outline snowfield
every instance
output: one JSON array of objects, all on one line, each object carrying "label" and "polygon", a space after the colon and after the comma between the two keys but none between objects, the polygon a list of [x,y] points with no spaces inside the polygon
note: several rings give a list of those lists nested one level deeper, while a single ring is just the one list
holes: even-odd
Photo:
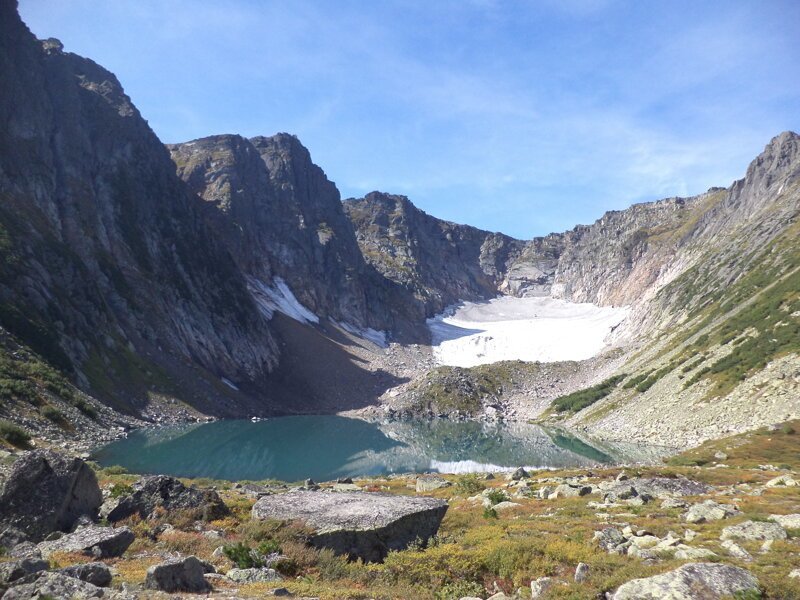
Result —
[{"label": "snowfield", "polygon": [[439,364],[451,366],[469,367],[506,360],[515,360],[547,362],[588,359],[598,354],[609,345],[605,341],[610,332],[626,318],[629,308],[600,307],[590,303],[573,303],[547,297],[534,297],[520,298],[505,296],[480,303],[466,302],[453,307],[427,321],[432,337],[434,356]]}]

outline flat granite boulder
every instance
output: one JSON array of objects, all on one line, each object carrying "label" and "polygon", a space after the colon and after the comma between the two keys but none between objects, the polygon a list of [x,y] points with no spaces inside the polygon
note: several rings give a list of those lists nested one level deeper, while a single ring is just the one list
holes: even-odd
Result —
[{"label": "flat granite boulder", "polygon": [[344,554],[370,562],[381,562],[390,550],[402,550],[418,538],[425,541],[435,535],[448,507],[447,502],[435,498],[398,496],[388,494],[361,492],[350,493],[346,492],[336,493],[301,491],[262,497],[257,501],[252,510],[252,518],[262,520],[302,521],[316,531],[310,542],[315,546],[329,548],[338,554]]},{"label": "flat granite boulder", "polygon": [[611,600],[715,600],[747,594],[757,594],[759,590],[759,583],[752,574],[745,570],[734,566],[715,563],[688,563],[675,570],[652,577],[632,580],[624,584],[611,596]]},{"label": "flat granite boulder", "polygon": [[198,519],[209,520],[219,519],[227,515],[229,511],[215,490],[188,487],[176,478],[162,475],[144,477],[134,483],[132,493],[119,499],[114,507],[109,507],[106,518],[111,522],[116,522],[135,514],[145,519],[149,518],[159,509],[169,512],[179,510],[193,512]]}]

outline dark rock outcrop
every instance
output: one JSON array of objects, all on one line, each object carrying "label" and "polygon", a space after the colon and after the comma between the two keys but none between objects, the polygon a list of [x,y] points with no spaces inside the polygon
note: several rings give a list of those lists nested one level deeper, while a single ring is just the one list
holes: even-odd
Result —
[{"label": "dark rock outcrop", "polygon": [[158,509],[169,511],[190,511],[198,518],[205,520],[212,520],[224,517],[230,512],[215,490],[205,490],[186,486],[176,478],[163,475],[145,477],[134,483],[132,493],[119,499],[115,507],[108,512],[107,519],[113,523],[137,514],[140,518],[151,518]]},{"label": "dark rock outcrop", "polygon": [[0,522],[5,527],[13,527],[34,541],[39,541],[52,532],[69,530],[83,518],[95,519],[102,501],[102,496],[94,473],[81,459],[68,457],[49,451],[33,451],[22,456],[15,462],[8,475],[0,486]]},{"label": "dark rock outcrop", "polygon": [[49,569],[49,564],[46,560],[38,559],[27,559],[0,563],[0,590],[4,589],[13,584],[14,582],[32,574]]},{"label": "dark rock outcrop", "polygon": [[61,573],[45,571],[39,573],[33,581],[26,581],[9,589],[3,596],[3,600],[24,600],[50,598],[56,599],[77,598],[83,599],[96,598],[113,598],[111,592],[87,582]]},{"label": "dark rock outcrop", "polygon": [[209,591],[211,587],[204,577],[205,569],[203,562],[192,556],[186,558],[173,560],[150,567],[147,571],[145,582],[145,589],[158,590],[170,593],[181,592],[200,593]]},{"label": "dark rock outcrop", "polygon": [[524,247],[524,243],[511,237],[437,219],[416,208],[406,197],[378,192],[373,192],[361,199],[349,199],[344,202],[345,211],[355,226],[358,243],[366,260],[388,279],[404,287],[424,306],[426,316],[431,316],[457,301],[486,299],[496,296],[509,265]]},{"label": "dark rock outcrop", "polygon": [[58,572],[91,584],[100,587],[108,587],[111,583],[113,578],[110,568],[102,562],[94,562],[90,563],[80,564],[70,566],[59,570]]},{"label": "dark rock outcrop", "polygon": [[448,507],[445,501],[432,498],[396,496],[377,493],[355,492],[328,493],[324,492],[296,491],[290,493],[261,497],[252,508],[253,518],[303,522],[316,531],[310,542],[317,547],[331,548],[337,553],[371,562],[381,562],[390,550],[401,550],[417,539],[425,541],[436,534]]},{"label": "dark rock outcrop", "polygon": [[92,61],[64,51],[58,42],[38,42],[19,18],[14,0],[0,3],[0,137],[0,227],[4,256],[14,257],[0,264],[0,323],[54,365],[72,373],[79,384],[118,408],[138,411],[153,391],[177,395],[208,411],[223,414],[252,401],[219,385],[220,376],[233,381],[253,381],[266,375],[276,362],[277,352],[264,317],[259,313],[231,256],[209,227],[206,207],[177,176],[169,154],[126,95],[115,76]]}]

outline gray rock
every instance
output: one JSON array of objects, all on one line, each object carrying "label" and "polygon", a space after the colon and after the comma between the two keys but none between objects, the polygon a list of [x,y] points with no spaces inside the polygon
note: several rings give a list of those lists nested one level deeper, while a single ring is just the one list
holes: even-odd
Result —
[{"label": "gray rock", "polygon": [[787,474],[775,478],[769,481],[764,485],[767,487],[796,487],[800,485],[800,483],[791,476]]},{"label": "gray rock", "polygon": [[787,515],[771,515],[770,520],[777,523],[786,529],[800,529],[800,514],[789,514]]},{"label": "gray rock", "polygon": [[578,497],[587,495],[593,492],[591,486],[585,486],[566,484],[562,484],[557,486],[553,492],[549,495],[548,499],[553,499],[571,497]]},{"label": "gray rock", "polygon": [[510,480],[518,481],[529,477],[528,472],[522,467],[518,467],[510,476]]},{"label": "gray rock", "polygon": [[611,527],[595,532],[594,538],[602,549],[610,553],[623,553],[627,543],[627,539],[619,529]]},{"label": "gray rock", "polygon": [[102,495],[93,471],[80,459],[66,457],[51,451],[38,450],[24,454],[14,463],[8,476],[0,487],[0,524],[4,528],[11,527],[23,532],[31,541],[39,541],[53,531],[66,531],[75,526],[82,517],[95,518],[102,503]]},{"label": "gray rock", "polygon": [[729,555],[733,557],[741,560],[750,561],[752,560],[752,555],[739,545],[732,540],[726,540],[721,543],[722,547],[727,551]]},{"label": "gray rock", "polygon": [[701,523],[729,518],[736,515],[741,514],[737,507],[727,504],[720,504],[712,500],[706,500],[704,502],[692,505],[689,509],[683,516],[684,520],[689,523]]},{"label": "gray rock", "polygon": [[108,587],[112,581],[112,573],[108,566],[101,562],[91,562],[93,563],[80,564],[66,567],[57,571],[67,576],[76,578],[99,587]]},{"label": "gray rock", "polygon": [[193,512],[199,518],[206,520],[213,520],[226,516],[229,511],[215,490],[203,490],[192,487],[187,487],[176,478],[162,475],[145,477],[133,484],[133,492],[129,495],[120,498],[115,508],[109,512],[107,517],[109,521],[114,522],[124,519],[135,514],[143,518],[148,518],[158,509],[162,509],[168,512],[177,510]]},{"label": "gray rock", "polygon": [[3,600],[21,600],[42,599],[46,598],[80,600],[91,598],[105,598],[111,596],[104,589],[62,573],[42,571],[36,575],[34,580],[10,588],[3,596]]},{"label": "gray rock", "polygon": [[712,490],[711,486],[682,477],[673,478],[661,477],[654,478],[634,478],[621,482],[604,483],[600,487],[605,494],[614,494],[619,490],[623,490],[632,486],[640,495],[646,494],[656,498],[665,498],[677,496],[693,496],[707,494]]},{"label": "gray rock", "polygon": [[437,475],[421,475],[416,480],[416,492],[421,493],[428,492],[451,486],[450,482]]},{"label": "gray rock", "polygon": [[550,577],[541,577],[531,581],[531,596],[532,600],[536,600],[542,598],[547,591],[552,587],[554,580]]},{"label": "gray rock", "polygon": [[152,566],[147,571],[144,585],[146,589],[158,590],[170,593],[179,592],[201,593],[209,591],[211,586],[204,577],[205,565],[193,555],[182,559],[178,559]]},{"label": "gray rock", "polygon": [[582,562],[577,565],[576,570],[574,575],[574,579],[576,583],[581,583],[585,582],[588,578],[590,573],[590,568],[588,564]]},{"label": "gray rock", "polygon": [[13,547],[9,552],[9,556],[17,558],[41,558],[41,553],[36,544],[29,542],[23,542]]},{"label": "gray rock", "polygon": [[0,589],[6,587],[13,582],[31,574],[49,569],[49,563],[41,559],[23,559],[21,560],[0,563]]},{"label": "gray rock", "polygon": [[751,541],[772,540],[781,540],[787,538],[787,533],[778,523],[772,522],[744,521],[746,522],[726,527],[722,531],[720,540],[739,539]]},{"label": "gray rock", "polygon": [[708,549],[689,546],[684,544],[680,544],[675,547],[674,558],[681,560],[695,560],[710,559],[716,557],[716,553]]},{"label": "gray rock", "polygon": [[789,574],[789,578],[795,579],[796,578],[800,578],[800,568],[796,569],[793,569]]},{"label": "gray rock", "polygon": [[678,498],[668,497],[662,501],[660,506],[665,509],[686,508],[688,505],[688,503]]},{"label": "gray rock", "polygon": [[390,550],[401,550],[417,539],[426,541],[436,533],[448,506],[445,501],[432,498],[399,496],[386,494],[361,492],[353,493],[335,493],[294,491],[289,493],[264,497],[258,500],[252,510],[253,519],[302,520],[316,531],[310,542],[317,547],[331,548],[338,554],[345,554],[368,561],[381,561]]},{"label": "gray rock", "polygon": [[133,532],[128,527],[108,527],[90,526],[78,529],[74,532],[63,536],[56,540],[39,543],[38,547],[43,557],[47,558],[55,552],[76,552],[97,558],[107,558],[121,556],[135,539]]},{"label": "gray rock", "polygon": [[260,568],[253,568],[241,569],[235,568],[230,570],[226,573],[226,577],[232,581],[239,583],[268,582],[280,581],[282,578],[274,569]]},{"label": "gray rock", "polygon": [[624,584],[611,596],[611,600],[694,600],[716,600],[736,594],[759,590],[758,581],[746,570],[728,565],[713,563],[689,563],[664,574],[642,579],[636,579]]}]

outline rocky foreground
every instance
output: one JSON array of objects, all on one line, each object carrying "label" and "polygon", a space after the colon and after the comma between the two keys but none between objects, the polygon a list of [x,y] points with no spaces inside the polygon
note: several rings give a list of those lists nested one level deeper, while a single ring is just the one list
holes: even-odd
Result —
[{"label": "rocky foreground", "polygon": [[0,588],[3,599],[40,598],[146,598],[193,594],[216,598],[253,598],[275,596],[334,598],[420,598],[441,599],[580,598],[635,599],[800,598],[800,435],[797,422],[711,443],[677,457],[662,467],[565,471],[517,471],[509,476],[414,474],[323,483],[185,481],[162,475],[139,477],[46,450],[12,451],[3,461],[0,489]]}]

